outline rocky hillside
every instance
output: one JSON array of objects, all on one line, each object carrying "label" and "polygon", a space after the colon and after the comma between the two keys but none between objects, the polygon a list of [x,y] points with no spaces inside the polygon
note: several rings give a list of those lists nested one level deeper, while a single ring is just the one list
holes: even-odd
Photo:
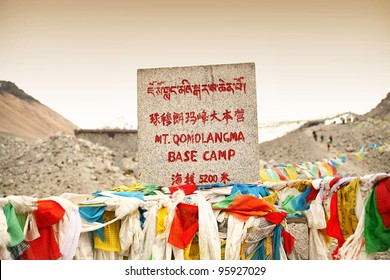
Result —
[{"label": "rocky hillside", "polygon": [[73,134],[74,129],[78,128],[77,126],[66,119],[62,116],[46,106],[42,104],[37,100],[27,94],[11,82],[4,81],[0,81],[0,132],[26,138],[35,139],[43,138],[58,132],[63,132],[69,134]]},{"label": "rocky hillside", "polygon": [[[291,132],[284,136],[267,142],[259,144],[261,164],[261,168],[268,168],[283,163],[288,164],[301,163],[333,158],[342,153],[353,153],[358,152],[361,147],[366,146],[385,143],[390,144],[390,121],[373,118],[361,118],[353,123],[324,125],[326,124],[320,124],[313,126],[301,128]],[[365,153],[365,161],[359,161],[356,157],[352,157],[339,169],[338,176],[361,176],[374,173],[390,173],[390,152],[389,147],[381,154],[375,150]],[[333,141],[328,151],[327,143],[329,140],[329,136],[332,136]],[[313,131],[317,133],[317,141],[314,140]],[[321,134],[325,138],[321,142]]]},{"label": "rocky hillside", "polygon": [[[366,147],[377,144],[387,144],[387,148],[382,154],[377,151],[366,152],[364,161],[360,161],[354,157],[350,158],[339,171],[338,176],[360,176],[380,172],[390,173],[390,93],[373,109],[362,116],[355,115],[352,122],[343,123],[337,122],[327,122],[323,120],[309,121],[302,127],[274,140],[259,144],[260,154],[260,168],[267,168],[276,166],[282,163],[288,164],[301,163],[333,158],[337,156],[341,153],[353,153],[358,152],[361,147]],[[327,144],[331,135],[333,140],[328,150]],[[317,133],[317,142],[313,136],[313,132]]]},{"label": "rocky hillside", "polygon": [[0,195],[22,195],[33,196],[42,198],[52,195],[59,195],[63,193],[69,193],[90,194],[97,190],[107,190],[118,186],[131,184],[135,182],[135,178],[130,175],[124,174],[114,162],[115,155],[113,151],[109,149],[71,135],[59,133],[46,138],[33,141],[8,135],[0,134]]},{"label": "rocky hillside", "polygon": [[390,120],[390,91],[387,95],[376,107],[366,114],[366,116],[373,117]]}]

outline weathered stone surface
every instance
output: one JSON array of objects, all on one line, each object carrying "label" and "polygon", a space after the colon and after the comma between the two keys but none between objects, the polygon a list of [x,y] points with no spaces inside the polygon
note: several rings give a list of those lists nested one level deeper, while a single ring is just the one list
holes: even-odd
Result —
[{"label": "weathered stone surface", "polygon": [[293,252],[289,255],[288,256],[289,259],[298,260],[308,260],[309,258],[309,232],[306,218],[293,218],[287,220],[288,224],[288,230],[295,238],[295,243]]},{"label": "weathered stone surface", "polygon": [[148,69],[138,69],[138,126],[139,148],[139,173],[141,181],[152,182],[162,185],[192,183],[201,184],[224,183],[247,183],[259,180],[258,159],[258,139],[257,108],[255,78],[255,63]]}]

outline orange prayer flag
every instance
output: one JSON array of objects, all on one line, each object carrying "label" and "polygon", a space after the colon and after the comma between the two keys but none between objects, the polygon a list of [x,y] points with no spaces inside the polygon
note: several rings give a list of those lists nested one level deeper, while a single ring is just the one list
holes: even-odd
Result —
[{"label": "orange prayer flag", "polygon": [[253,196],[249,195],[237,195],[235,198],[225,211],[241,220],[247,221],[250,216],[262,216],[266,215],[269,211],[273,211],[276,209],[262,198],[257,198]]}]

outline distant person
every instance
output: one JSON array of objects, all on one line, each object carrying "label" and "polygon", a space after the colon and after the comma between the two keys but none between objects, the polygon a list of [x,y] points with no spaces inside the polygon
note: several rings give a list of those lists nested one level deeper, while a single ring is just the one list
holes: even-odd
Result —
[{"label": "distant person", "polygon": [[312,132],[314,140],[317,141],[317,135],[316,131],[314,131]]},{"label": "distant person", "polygon": [[329,141],[327,144],[328,153],[330,151],[331,143]]},{"label": "distant person", "polygon": [[330,134],[329,139],[329,143],[332,144],[333,140],[333,138]]},{"label": "distant person", "polygon": [[322,135],[320,137],[322,143],[324,140],[324,135]]}]

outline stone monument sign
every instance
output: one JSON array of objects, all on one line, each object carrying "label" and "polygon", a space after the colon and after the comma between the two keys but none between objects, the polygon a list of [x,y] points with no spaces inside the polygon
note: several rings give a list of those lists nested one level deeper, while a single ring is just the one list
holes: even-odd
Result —
[{"label": "stone monument sign", "polygon": [[255,63],[250,63],[146,69],[138,69],[137,76],[138,106],[138,141],[139,176],[141,181],[165,186],[191,184],[202,185],[240,183],[249,183],[259,181],[257,103],[255,77]]}]

